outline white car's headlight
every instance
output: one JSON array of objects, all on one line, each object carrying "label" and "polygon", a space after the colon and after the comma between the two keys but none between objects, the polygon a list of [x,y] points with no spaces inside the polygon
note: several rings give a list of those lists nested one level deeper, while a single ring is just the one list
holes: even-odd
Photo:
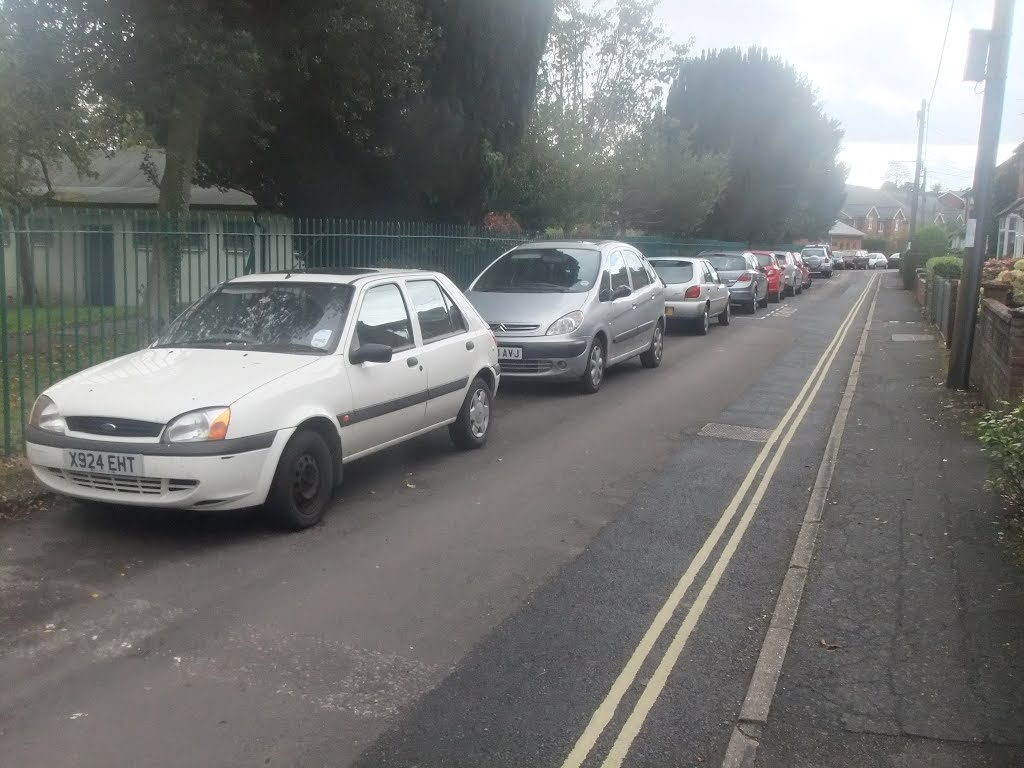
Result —
[{"label": "white car's headlight", "polygon": [[47,431],[62,434],[66,433],[66,424],[56,405],[49,397],[42,395],[36,400],[31,413],[29,422],[31,426]]},{"label": "white car's headlight", "polygon": [[230,422],[230,408],[222,407],[215,407],[195,411],[183,414],[172,420],[165,429],[164,436],[165,441],[174,443],[185,442],[215,441],[225,439]]},{"label": "white car's headlight", "polygon": [[569,313],[555,321],[547,330],[546,335],[563,335],[571,333],[578,329],[583,324],[584,317],[581,311],[575,311]]}]

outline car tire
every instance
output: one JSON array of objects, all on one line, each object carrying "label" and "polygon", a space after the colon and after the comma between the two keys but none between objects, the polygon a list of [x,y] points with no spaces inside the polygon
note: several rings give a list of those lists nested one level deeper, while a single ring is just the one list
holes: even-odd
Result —
[{"label": "car tire", "polygon": [[726,326],[730,325],[731,321],[731,305],[728,301],[724,310],[717,316],[718,324],[722,326]]},{"label": "car tire", "polygon": [[[768,307],[770,299],[769,294],[768,296],[767,291],[765,296],[759,303],[758,301],[758,306],[764,308]],[[779,295],[777,300],[781,300],[781,289]]]},{"label": "car tire", "polygon": [[333,495],[336,460],[323,437],[313,430],[301,430],[292,437],[282,453],[268,497],[266,507],[274,522],[280,527],[292,530],[300,530],[311,527],[321,521],[329,506]]},{"label": "car tire", "polygon": [[640,355],[640,362],[644,368],[653,369],[659,367],[662,361],[664,348],[664,341],[665,335],[662,323],[656,323],[650,347]]},{"label": "car tire", "polygon": [[803,287],[802,282],[798,287],[794,288],[794,291],[795,295],[801,295],[803,291]]},{"label": "car tire", "polygon": [[603,344],[599,338],[595,338],[588,353],[587,369],[581,378],[579,384],[580,390],[585,394],[596,394],[599,390],[604,379],[606,364],[605,350]]},{"label": "car tire", "polygon": [[694,323],[693,329],[696,335],[704,336],[708,334],[710,326],[710,311],[709,306],[705,304],[702,314]]},{"label": "car tire", "polygon": [[746,311],[750,314],[756,314],[760,303],[755,297],[750,303],[746,305]]},{"label": "car tire", "polygon": [[456,421],[449,426],[449,435],[455,446],[463,450],[472,450],[481,448],[486,444],[490,429],[493,396],[491,387],[483,378],[477,377],[472,382]]},{"label": "car tire", "polygon": [[780,288],[777,292],[773,294],[769,293],[769,294],[766,298],[765,307],[768,302],[774,303],[778,303],[782,301],[784,297],[784,289],[780,287]]}]

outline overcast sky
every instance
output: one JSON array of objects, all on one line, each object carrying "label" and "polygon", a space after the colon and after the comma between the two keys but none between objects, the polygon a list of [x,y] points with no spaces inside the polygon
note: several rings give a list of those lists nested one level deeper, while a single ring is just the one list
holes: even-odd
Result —
[{"label": "overcast sky", "polygon": [[[846,132],[843,159],[851,166],[850,183],[879,186],[889,160],[914,162],[917,133],[915,116],[922,98],[928,98],[934,84],[950,7],[949,0],[720,0],[708,3],[691,0],[662,0],[660,14],[674,38],[682,42],[693,36],[695,54],[706,49],[758,45],[785,57],[815,84],[829,114],[841,122]],[[949,189],[971,185],[982,101],[975,84],[962,82],[969,29],[991,27],[994,0],[955,0],[953,18],[931,109],[928,152],[928,185],[940,182]],[[1001,160],[1024,139],[1024,7],[1016,8],[1001,140]]]}]

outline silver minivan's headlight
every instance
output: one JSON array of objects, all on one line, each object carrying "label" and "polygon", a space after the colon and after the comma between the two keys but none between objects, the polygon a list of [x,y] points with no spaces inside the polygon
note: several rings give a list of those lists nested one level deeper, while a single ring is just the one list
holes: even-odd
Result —
[{"label": "silver minivan's headlight", "polygon": [[174,443],[181,442],[194,442],[224,440],[226,436],[230,422],[230,408],[221,406],[199,410],[183,414],[172,420],[165,429],[164,436],[165,441]]},{"label": "silver minivan's headlight", "polygon": [[567,314],[555,321],[547,330],[546,335],[563,335],[571,333],[578,329],[582,325],[584,318],[583,313],[579,311],[575,311]]},{"label": "silver minivan's headlight", "polygon": [[66,424],[55,403],[47,396],[41,395],[34,404],[29,421],[30,425],[46,431],[62,434],[66,433]]}]

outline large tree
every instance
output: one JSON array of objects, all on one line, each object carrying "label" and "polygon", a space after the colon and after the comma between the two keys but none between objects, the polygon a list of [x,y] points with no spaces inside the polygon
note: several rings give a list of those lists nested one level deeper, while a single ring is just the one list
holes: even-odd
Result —
[{"label": "large tree", "polygon": [[700,157],[692,151],[686,132],[664,117],[662,105],[671,79],[687,49],[674,43],[656,17],[657,0],[620,0],[600,7],[574,0],[558,0],[538,80],[537,105],[527,140],[511,158],[494,205],[512,210],[529,228],[557,227],[563,230],[630,227],[685,234],[699,224],[719,194],[724,173],[721,158],[711,153]]},{"label": "large tree", "polygon": [[713,237],[744,241],[777,242],[801,236],[817,236],[826,231],[843,203],[846,169],[838,160],[842,133],[837,122],[826,116],[812,86],[780,58],[755,48],[745,52],[737,49],[707,52],[682,64],[668,97],[667,112],[692,134],[693,147],[699,152],[720,152],[729,155],[730,181],[727,190],[704,226],[704,232]]},{"label": "large tree", "polygon": [[0,212],[5,213],[17,235],[16,249],[22,302],[33,303],[37,300],[30,233],[30,211],[51,201],[54,194],[50,181],[53,172],[64,165],[71,165],[84,174],[90,171],[90,158],[96,150],[116,143],[118,121],[116,111],[97,94],[93,84],[100,59],[92,54],[97,37],[81,4],[51,0],[3,0],[0,4]]}]

